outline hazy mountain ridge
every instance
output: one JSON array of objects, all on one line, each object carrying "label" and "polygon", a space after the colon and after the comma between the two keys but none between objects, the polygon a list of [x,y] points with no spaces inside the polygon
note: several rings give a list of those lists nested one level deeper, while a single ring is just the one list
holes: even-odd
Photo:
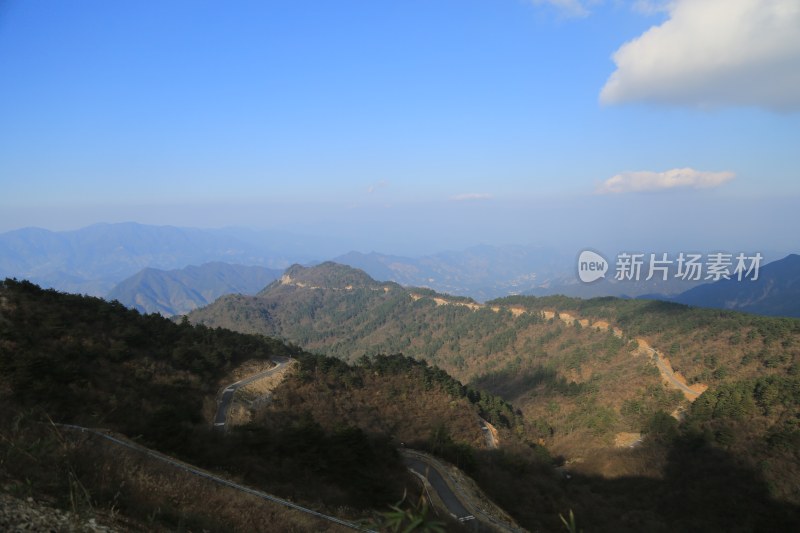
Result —
[{"label": "hazy mountain ridge", "polygon": [[235,293],[248,294],[255,294],[281,275],[283,271],[256,266],[233,265],[220,262],[213,262],[197,266],[190,266],[182,269],[167,271],[151,268],[145,269],[115,286],[105,297],[110,300],[116,300],[128,307],[144,312],[156,312],[166,316],[184,314],[213,302],[222,295]]},{"label": "hazy mountain ridge", "polygon": [[800,255],[792,254],[782,259],[762,266],[756,281],[747,280],[739,281],[735,279],[723,280],[693,288],[674,297],[671,301],[697,306],[734,310],[772,316],[800,317]]},{"label": "hazy mountain ridge", "polygon": [[[340,242],[275,231],[257,231],[238,228],[203,229],[123,223],[119,224],[98,224],[74,231],[56,232],[35,228],[28,228],[0,234],[0,275],[25,279],[67,292],[104,296],[114,291],[111,296],[139,309],[170,314],[185,312],[214,300],[211,296],[228,292],[254,293],[251,285],[235,283],[220,293],[218,280],[200,277],[180,289],[172,282],[154,281],[152,270],[141,274],[139,283],[152,283],[160,287],[142,288],[138,302],[131,290],[129,277],[138,275],[143,269],[172,270],[213,262],[281,269],[298,262],[314,264],[342,246]],[[580,282],[575,275],[575,257],[547,247],[508,245],[497,246],[481,245],[462,250],[436,253],[414,258],[373,252],[367,254],[355,251],[337,257],[336,262],[363,270],[375,280],[390,281],[409,287],[424,287],[452,295],[472,297],[479,301],[516,294],[543,296],[560,294],[584,298],[607,296],[661,299],[773,315],[797,316],[800,311],[791,301],[796,291],[797,267],[774,270],[770,263],[763,266],[762,281],[737,285],[722,283],[715,289],[706,288],[689,291],[704,284],[672,278],[620,282],[614,279],[613,264],[605,279],[588,284]],[[773,288],[764,283],[773,271]]]},{"label": "hazy mountain ridge", "polygon": [[45,286],[68,292],[103,296],[121,281],[145,268],[173,269],[215,261],[280,268],[289,264],[286,260],[266,252],[264,247],[237,239],[219,231],[163,226],[151,226],[133,223],[97,224],[73,231],[56,232],[35,228],[27,228],[0,234],[0,277],[13,277],[30,280]]},{"label": "hazy mountain ridge", "polygon": [[[581,283],[576,274],[576,257],[550,248],[535,246],[506,245],[500,246],[480,245],[457,251],[447,251],[415,258],[372,252],[366,254],[354,251],[333,259],[333,261],[362,269],[375,279],[396,282],[404,286],[428,288],[451,295],[468,296],[480,301],[511,295],[551,296],[558,295],[585,298],[609,296],[629,298],[640,297],[667,298],[704,283],[703,281],[688,281],[671,277],[665,281],[656,277],[647,281],[644,274],[639,280],[615,280],[614,263],[604,279],[591,283]],[[641,271],[646,274],[649,262],[645,261]]]},{"label": "hazy mountain ridge", "polygon": [[454,295],[469,296],[481,301],[510,294],[518,294],[543,285],[565,274],[570,268],[569,259],[552,249],[543,247],[510,245],[500,246],[479,245],[459,251],[447,251],[415,258],[371,252],[367,254],[354,251],[332,259],[336,263],[348,265],[363,270],[375,279],[395,282],[405,286],[424,287]]}]

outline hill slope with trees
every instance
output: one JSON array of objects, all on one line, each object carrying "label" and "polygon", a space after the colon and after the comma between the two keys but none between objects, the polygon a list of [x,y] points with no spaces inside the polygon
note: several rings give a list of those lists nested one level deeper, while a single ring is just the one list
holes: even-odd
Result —
[{"label": "hill slope with trees", "polygon": [[[423,448],[467,470],[491,498],[529,530],[560,529],[558,514],[574,509],[581,528],[594,531],[755,530],[792,529],[799,519],[796,497],[797,382],[784,364],[771,373],[717,384],[691,405],[683,424],[658,411],[645,417],[647,436],[639,448],[594,453],[568,466],[569,478],[553,470],[549,454],[537,439],[551,440],[546,422],[530,420],[500,399],[454,379],[435,366],[401,355],[358,356],[355,367],[335,358],[309,354],[273,339],[169,321],[159,316],[141,314],[101,300],[42,290],[30,283],[7,280],[0,287],[0,373],[1,415],[0,472],[5,487],[23,494],[42,494],[67,506],[78,500],[138,517],[152,526],[218,531],[254,527],[255,514],[218,514],[187,503],[209,497],[191,482],[145,468],[141,462],[89,443],[71,444],[48,427],[48,419],[104,426],[207,469],[222,471],[240,481],[341,516],[359,517],[399,500],[403,490],[418,491],[394,448],[399,442]],[[215,393],[241,365],[277,354],[298,358],[298,370],[273,391],[273,401],[256,409],[254,423],[232,429],[226,436],[210,430],[207,408]],[[583,416],[602,406],[604,381],[570,381],[553,374],[539,378],[529,405],[548,393]],[[572,338],[576,344],[562,350],[568,355],[584,342],[624,342],[613,334],[517,311],[507,310],[511,317],[532,319],[542,335],[551,334],[554,347]],[[498,310],[476,308],[466,299],[438,305],[439,294],[408,298],[425,309],[463,310],[479,317],[504,315]],[[371,293],[388,295],[394,287],[373,283],[356,272],[339,272],[336,294],[350,294],[360,282]],[[500,449],[491,449],[480,436],[478,417],[488,418],[499,430]],[[296,523],[290,516],[273,522],[288,530],[318,530],[320,526]],[[325,276],[303,280],[295,271],[289,278],[316,293]],[[248,509],[247,502],[227,494],[231,508]],[[626,340],[615,355],[611,357],[631,357]],[[752,461],[744,452],[759,451]],[[212,506],[223,505],[219,494]],[[582,366],[590,362],[575,355]]]},{"label": "hill slope with trees", "polygon": [[[800,418],[795,392],[800,388],[800,321],[697,308],[672,303],[608,298],[585,300],[562,297],[506,297],[481,305],[469,299],[447,296],[423,289],[406,289],[392,283],[379,283],[350,268],[327,263],[314,268],[293,267],[288,274],[254,297],[231,296],[189,315],[193,322],[273,335],[347,361],[381,353],[401,353],[437,365],[461,381],[497,395],[519,407],[525,418],[525,439],[546,444],[553,452],[580,462],[584,471],[606,475],[630,474],[632,466],[614,447],[615,436],[685,431],[732,452],[740,462],[765,474],[775,497],[800,503],[796,453],[791,451]],[[656,348],[690,384],[704,383],[710,388],[692,405],[677,391],[664,385],[652,358],[641,355],[640,342]],[[638,468],[657,473],[660,459]],[[569,321],[561,320],[559,313],[581,319]]]}]

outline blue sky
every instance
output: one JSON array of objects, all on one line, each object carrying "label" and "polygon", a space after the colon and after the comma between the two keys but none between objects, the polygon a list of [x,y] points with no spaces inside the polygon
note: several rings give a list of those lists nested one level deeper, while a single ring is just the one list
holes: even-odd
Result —
[{"label": "blue sky", "polygon": [[50,2],[5,0],[0,11],[0,232],[30,225],[64,230],[96,222],[128,221],[201,227],[246,226],[348,237],[353,246],[393,253],[421,252],[483,243],[526,243],[663,248],[799,249],[797,201],[800,195],[800,8],[795,0],[679,0],[672,2],[608,0],[473,0],[190,2]]}]

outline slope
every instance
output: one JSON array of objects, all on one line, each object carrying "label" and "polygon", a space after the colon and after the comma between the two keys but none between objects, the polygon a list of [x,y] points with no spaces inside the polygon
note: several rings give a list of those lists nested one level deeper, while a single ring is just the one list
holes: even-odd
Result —
[{"label": "slope", "polygon": [[[660,385],[658,368],[644,357],[631,354],[637,348],[605,329],[581,328],[546,319],[542,313],[523,313],[508,306],[483,306],[467,298],[451,297],[423,289],[406,289],[394,283],[377,283],[361,271],[329,263],[312,268],[292,267],[285,276],[254,297],[229,296],[208,307],[189,314],[191,322],[277,336],[343,360],[354,361],[363,355],[400,353],[432,362],[464,382],[472,381],[480,388],[487,389],[518,405],[531,421],[528,438],[537,443],[541,439],[562,453],[579,453],[611,442],[616,432],[641,430],[646,417],[661,409],[671,412],[681,403],[681,396]],[[643,413],[631,417],[622,412],[626,401],[643,405]],[[558,412],[545,406],[558,404]]]},{"label": "slope", "polygon": [[[398,351],[446,369],[476,389],[487,389],[520,407],[523,421],[501,431],[501,449],[488,451],[478,435],[457,437],[475,456],[475,477],[492,498],[525,526],[545,529],[535,516],[556,515],[568,501],[582,522],[597,531],[748,530],[781,526],[797,520],[798,470],[797,422],[800,418],[798,363],[799,321],[691,308],[679,305],[635,300],[510,297],[480,305],[471,300],[371,281],[352,269],[329,264],[318,270],[294,267],[290,275],[253,297],[229,297],[189,316],[191,320],[224,320],[233,327],[274,332],[286,338],[313,344],[316,349],[351,361],[377,353]],[[323,380],[289,382],[274,406],[277,410],[291,404],[306,405],[315,418],[326,421],[336,413],[366,427],[380,424],[366,407],[375,400],[415,417],[402,386],[402,379],[382,382],[380,373],[363,374],[348,386],[348,371],[328,387]],[[554,478],[522,452],[507,449],[515,434],[530,453],[546,455],[543,444],[566,460],[564,479]],[[700,381],[710,386],[691,403],[679,391],[664,383],[651,350],[683,376],[693,391]],[[613,448],[619,433],[636,433],[638,444],[633,448]],[[366,395],[361,386],[368,379],[379,386]],[[334,375],[341,364],[324,359]],[[745,495],[747,503],[734,504]]]},{"label": "slope", "polygon": [[[692,413],[699,398],[716,402],[722,393],[723,404],[734,389],[738,398],[732,411],[720,411],[723,423],[707,412],[700,425],[724,441],[731,431],[718,426],[733,424],[724,412],[749,413],[752,418],[733,439],[738,458],[761,457],[781,465],[772,472],[775,492],[791,499],[797,485],[780,472],[793,471],[792,456],[777,452],[768,442],[775,433],[791,439],[792,425],[786,425],[798,410],[794,400],[786,400],[785,409],[774,410],[796,380],[800,366],[800,322],[641,300],[509,297],[481,304],[423,289],[406,289],[392,283],[379,283],[350,268],[326,263],[319,268],[292,267],[291,274],[272,284],[255,297],[227,297],[190,315],[190,321],[277,336],[350,362],[371,353],[400,353],[437,365],[460,380],[486,390],[516,405],[526,418],[525,439],[544,444],[571,460],[583,460],[587,468],[612,475],[628,468],[599,459],[613,452],[615,436],[648,433],[673,424],[666,419]],[[757,390],[771,390],[769,398],[759,403]]]},{"label": "slope", "polygon": [[[301,351],[276,340],[175,323],[156,315],[145,315],[99,299],[43,290],[28,282],[5,280],[0,286],[0,413],[3,441],[0,476],[13,486],[24,487],[26,477],[35,489],[63,502],[78,474],[59,469],[52,471],[19,450],[33,451],[39,442],[37,423],[53,421],[105,428],[135,438],[138,442],[207,469],[226,472],[245,484],[315,505],[343,506],[356,518],[367,509],[380,508],[400,499],[405,485],[415,486],[395,449],[380,435],[354,431],[346,423],[330,431],[296,413],[282,426],[269,429],[248,426],[223,437],[210,429],[215,395],[239,368],[277,356],[303,356]],[[113,492],[99,490],[92,493],[92,505],[104,507],[124,505]],[[97,483],[93,469],[82,469],[78,482]],[[356,447],[363,452],[358,458],[347,455],[344,450]],[[53,450],[49,444],[41,452],[48,455]],[[19,435],[13,434],[22,427],[28,428]],[[21,449],[14,443],[28,442]]]},{"label": "slope", "polygon": [[[81,441],[75,444],[50,431],[52,420],[108,429],[146,445],[239,482],[353,520],[397,502],[405,491],[419,494],[418,481],[409,475],[396,448],[404,440],[457,461],[473,457],[471,445],[483,443],[478,415],[493,419],[506,432],[519,420],[511,407],[498,399],[466,388],[442,372],[404,358],[365,360],[360,368],[349,367],[340,361],[311,355],[275,340],[171,322],[156,315],[146,315],[103,300],[43,290],[28,282],[5,280],[0,286],[0,400],[0,476],[5,486],[68,504],[80,489],[82,502],[93,508],[122,510],[140,521],[166,512],[166,520],[188,521],[197,528],[224,531],[238,521],[229,512],[213,513],[197,506],[185,494],[207,494],[209,489],[170,473],[155,472],[104,447]],[[293,357],[302,371],[274,391],[273,403],[258,402],[255,407],[267,408],[254,423],[232,427],[225,435],[211,430],[214,395],[228,383],[264,366],[268,358]],[[397,396],[383,396],[390,388],[403,394],[405,403]],[[234,508],[241,508],[246,498],[232,497]],[[301,400],[304,390],[328,391],[310,396]],[[221,497],[212,496],[216,509]],[[288,529],[307,530],[295,524]]]}]

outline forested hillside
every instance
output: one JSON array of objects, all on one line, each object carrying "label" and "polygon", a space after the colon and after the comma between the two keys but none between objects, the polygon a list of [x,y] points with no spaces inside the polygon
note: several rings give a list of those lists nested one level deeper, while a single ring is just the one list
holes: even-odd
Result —
[{"label": "forested hillside", "polygon": [[[0,473],[6,488],[68,505],[115,510],[162,527],[224,531],[232,526],[252,529],[256,519],[243,499],[213,500],[220,509],[241,508],[243,513],[215,512],[189,504],[202,494],[198,483],[170,476],[166,485],[140,462],[91,442],[72,442],[48,425],[50,420],[105,426],[195,464],[233,476],[246,483],[347,518],[370,515],[399,500],[404,490],[419,490],[402,465],[396,446],[418,447],[449,461],[471,474],[489,496],[527,529],[547,531],[560,529],[559,515],[573,508],[583,529],[594,531],[781,530],[797,523],[797,452],[798,386],[790,367],[773,367],[771,373],[715,384],[688,408],[685,422],[679,423],[662,408],[681,399],[670,395],[646,360],[630,351],[633,342],[606,329],[518,311],[476,307],[467,300],[438,303],[442,296],[426,293],[407,298],[435,318],[437,309],[465,316],[529,320],[520,340],[543,351],[520,355],[519,369],[500,367],[482,379],[513,387],[526,402],[521,414],[512,405],[473,386],[464,386],[438,367],[401,355],[358,356],[355,367],[335,358],[312,354],[268,338],[170,322],[156,315],[144,315],[101,300],[42,290],[30,283],[7,280],[0,287],[0,360],[3,422]],[[257,408],[252,422],[223,434],[209,430],[206,405],[241,364],[278,354],[294,356],[300,364],[273,392],[272,401]],[[636,420],[647,435],[635,449],[607,449],[597,446],[618,427],[601,425],[604,415],[614,424]],[[371,293],[388,296],[397,288],[372,283],[353,272],[342,272],[338,280],[346,285],[330,292],[341,296],[355,292],[358,284]],[[627,381],[650,375],[650,388],[641,405],[609,397],[608,388],[616,380],[619,391],[641,386]],[[554,443],[566,451],[580,434],[597,440],[582,456],[557,457],[541,444]],[[320,284],[291,277],[281,286],[321,294]],[[495,449],[484,437],[479,416],[493,423],[500,440]],[[316,530],[314,524],[301,526],[288,516],[270,518],[283,529]],[[607,367],[625,362],[635,373],[609,380]],[[545,418],[527,417],[543,404]],[[570,374],[561,374],[567,361],[577,364]],[[552,469],[569,459],[561,473]],[[421,333],[434,326],[420,322]],[[495,350],[489,360],[509,351]],[[517,384],[505,378],[523,376]]]},{"label": "forested hillside", "polygon": [[[169,520],[185,521],[222,532],[231,526],[219,523],[202,509],[190,509],[148,497],[154,491],[136,471],[115,471],[114,450],[102,452],[108,463],[97,464],[72,446],[64,453],[64,435],[47,429],[51,422],[106,428],[197,465],[227,473],[251,485],[316,505],[345,506],[356,517],[368,509],[381,509],[399,500],[405,488],[417,490],[386,434],[363,432],[343,423],[327,429],[298,412],[291,422],[267,430],[261,425],[231,431],[225,438],[211,429],[210,418],[218,389],[232,381],[232,372],[247,362],[264,361],[274,355],[305,357],[300,349],[269,338],[175,323],[157,315],[144,315],[101,299],[64,294],[40,288],[26,281],[5,280],[0,286],[0,428],[0,477],[5,485],[32,496],[52,498],[64,505],[73,505],[74,487],[85,486],[88,493],[80,499],[93,508],[120,508],[139,519],[168,510]],[[346,452],[355,447],[363,452],[356,457]],[[113,477],[123,488],[108,486]]]},{"label": "forested hillside", "polygon": [[[530,421],[530,439],[542,439],[561,453],[573,454],[611,443],[618,432],[641,431],[649,417],[660,411],[672,412],[679,404],[682,396],[662,387],[657,369],[645,358],[632,356],[635,347],[628,340],[617,337],[606,328],[576,327],[559,320],[547,320],[540,312],[522,313],[508,306],[481,306],[469,299],[441,295],[426,289],[405,289],[393,283],[377,283],[358,270],[328,263],[312,268],[294,267],[255,297],[229,296],[190,315],[190,321],[247,332],[275,335],[314,350],[349,361],[379,353],[402,353],[437,365],[459,379],[500,395],[520,407]],[[627,402],[635,408],[623,409]]]},{"label": "forested hillside", "polygon": [[[614,449],[614,442],[627,435],[691,435],[733,454],[739,463],[764,475],[775,498],[800,503],[797,443],[800,418],[800,320],[780,319],[642,300],[509,297],[480,305],[468,299],[369,281],[362,276],[359,285],[339,281],[359,275],[349,268],[326,264],[314,269],[293,268],[290,276],[274,283],[255,297],[228,297],[189,316],[193,322],[230,327],[243,331],[268,333],[351,362],[364,355],[399,352],[437,365],[464,382],[496,394],[520,408],[525,417],[525,439],[544,443],[555,453],[579,464],[584,471],[616,476],[645,470],[657,476],[668,446],[643,465],[634,466]],[[666,385],[653,359],[640,346],[653,346],[690,385],[700,383],[709,387],[692,405],[677,389]]]}]

